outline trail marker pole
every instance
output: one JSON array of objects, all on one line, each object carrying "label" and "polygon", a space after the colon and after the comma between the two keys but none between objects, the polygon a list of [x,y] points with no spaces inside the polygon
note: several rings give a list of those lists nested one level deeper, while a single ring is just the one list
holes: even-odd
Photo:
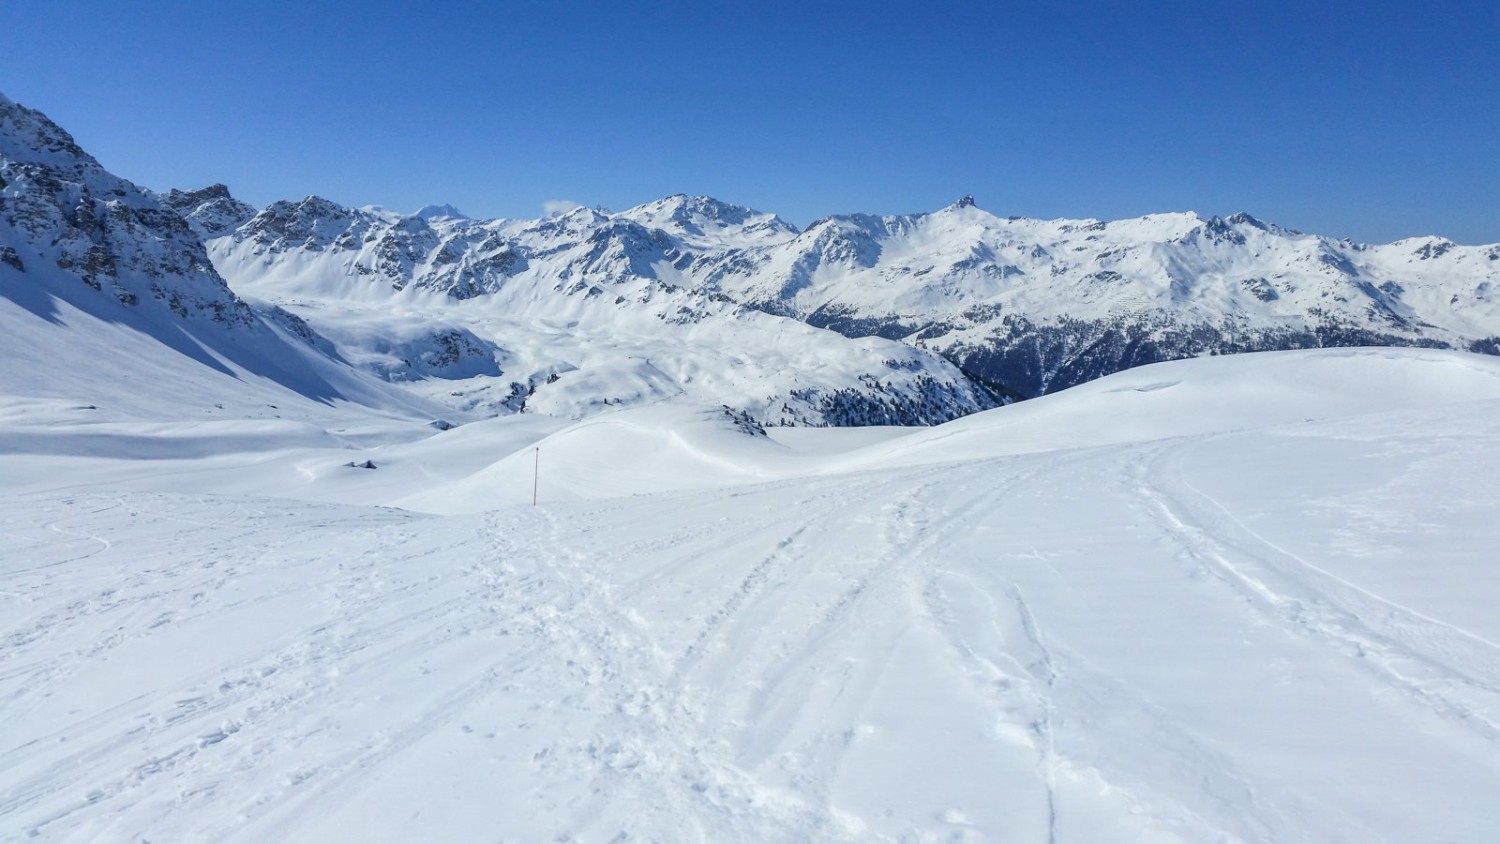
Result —
[{"label": "trail marker pole", "polygon": [[533,506],[537,506],[537,492],[539,481],[539,447],[534,449],[534,472],[533,495]]}]

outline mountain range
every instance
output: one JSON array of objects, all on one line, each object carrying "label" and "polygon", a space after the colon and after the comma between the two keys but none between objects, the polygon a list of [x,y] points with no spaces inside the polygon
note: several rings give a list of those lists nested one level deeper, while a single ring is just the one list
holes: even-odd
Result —
[{"label": "mountain range", "polygon": [[1373,246],[1292,231],[1242,213],[1224,218],[1177,212],[1109,222],[996,217],[967,197],[933,213],[893,216],[839,215],[800,228],[776,216],[701,196],[675,195],[619,212],[582,207],[532,220],[475,220],[446,205],[404,214],[377,207],[350,208],[316,196],[255,209],[221,185],[155,195],[109,173],[41,113],[0,99],[4,131],[0,290],[40,312],[39,290],[113,314],[171,312],[172,330],[151,332],[173,344],[188,330],[203,347],[228,350],[304,394],[339,395],[329,378],[379,392],[392,385],[460,418],[532,410],[575,418],[676,396],[714,406],[756,425],[935,424],[1005,402],[1039,396],[1127,368],[1168,359],[1264,350],[1363,345],[1418,346],[1500,354],[1500,245],[1464,246],[1433,236]]},{"label": "mountain range", "polygon": [[[1169,214],[1107,223],[996,218],[967,199],[927,215],[830,217],[808,227],[704,197],[673,196],[617,213],[582,207],[532,220],[473,220],[449,205],[402,213],[311,198],[254,208],[222,186],[157,194],[110,173],[44,115],[0,100],[0,841],[765,841],[1246,842],[1493,841],[1500,826],[1500,569],[1500,355],[1492,297],[1497,250],[1427,238],[1374,247],[1303,235],[1249,218]],[[1251,348],[1386,343],[1226,355]]]}]

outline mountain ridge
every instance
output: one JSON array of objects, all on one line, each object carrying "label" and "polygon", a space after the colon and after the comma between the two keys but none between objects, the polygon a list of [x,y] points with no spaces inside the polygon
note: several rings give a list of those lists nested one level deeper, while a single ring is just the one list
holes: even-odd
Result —
[{"label": "mountain ridge", "polygon": [[[378,207],[350,208],[316,195],[253,208],[221,184],[154,195],[106,171],[45,115],[3,99],[0,264],[11,297],[45,318],[53,301],[68,301],[103,319],[128,318],[206,364],[237,355],[290,384],[299,381],[297,358],[309,350],[334,367],[348,365],[466,413],[550,412],[573,418],[676,396],[727,407],[761,424],[934,424],[1002,402],[1039,396],[1133,366],[1200,355],[1331,346],[1420,346],[1500,354],[1500,244],[1465,247],[1435,236],[1371,245],[1297,232],[1240,212],[1224,217],[1177,211],[1113,221],[999,217],[967,195],[936,211],[901,215],[840,214],[800,228],[773,214],[703,196],[675,194],[621,211],[576,206],[535,219],[472,219],[451,206],[432,205],[409,215]],[[271,367],[263,359],[286,341],[307,347]],[[201,327],[189,343],[162,310]],[[338,391],[301,380],[303,388],[327,396]]]},{"label": "mountain ridge", "polygon": [[[1408,345],[1486,351],[1500,348],[1500,245],[1462,246],[1435,235],[1373,245],[1303,233],[1239,212],[1223,217],[1176,211],[1114,221],[1001,217],[981,209],[970,195],[934,212],[900,215],[843,214],[825,217],[800,230],[773,215],[706,197],[677,194],[616,213],[585,207],[535,220],[439,221],[428,229],[399,217],[363,217],[338,235],[265,242],[266,219],[215,238],[215,254],[227,257],[257,249],[244,243],[257,237],[270,251],[350,249],[355,237],[379,240],[379,256],[349,264],[351,272],[405,287],[433,289],[459,300],[499,294],[509,278],[528,272],[567,281],[556,292],[586,296],[628,280],[655,282],[857,337],[878,336],[940,353],[976,381],[1014,399],[1040,395],[1132,366],[1195,355],[1347,345]],[[287,206],[277,202],[260,214],[285,215]],[[332,204],[323,216],[355,212]]]},{"label": "mountain ridge", "polygon": [[[460,420],[532,411],[572,419],[668,400],[721,409],[748,425],[926,425],[994,406],[994,400],[936,354],[877,339],[855,339],[740,306],[654,277],[654,266],[674,248],[672,238],[631,218],[579,209],[537,221],[471,221],[451,207],[427,207],[412,216],[374,207],[350,209],[316,196],[254,209],[221,185],[157,195],[107,171],[46,115],[4,99],[0,106],[0,351],[19,363],[0,377],[0,393],[149,408],[134,380],[150,381],[146,394],[182,402],[186,414],[263,413],[299,398],[323,405],[349,400],[379,411],[435,417],[445,407]],[[778,231],[786,225],[725,204],[682,198],[635,212],[652,220],[657,213],[711,241],[715,232]]]}]

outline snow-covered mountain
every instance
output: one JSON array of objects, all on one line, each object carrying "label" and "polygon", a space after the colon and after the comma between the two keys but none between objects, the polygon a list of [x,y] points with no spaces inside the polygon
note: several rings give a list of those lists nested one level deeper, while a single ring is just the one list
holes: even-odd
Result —
[{"label": "snow-covered mountain", "polygon": [[932,214],[885,217],[856,215],[828,218],[776,246],[746,249],[717,259],[701,277],[704,286],[741,302],[855,335],[894,337],[941,352],[968,372],[1022,396],[1034,396],[1144,363],[1207,354],[1322,346],[1411,345],[1500,353],[1500,245],[1460,246],[1435,236],[1369,246],[1286,230],[1244,214],[1206,219],[1190,212],[1112,221],[997,218],[965,198]]},{"label": "snow-covered mountain", "polygon": [[[339,403],[353,403],[375,412],[433,416],[442,408],[349,367],[301,318],[272,306],[258,311],[232,291],[212,265],[194,226],[231,226],[227,220],[200,215],[191,224],[149,192],[108,172],[45,115],[0,96],[0,350],[7,364],[0,368],[0,394],[45,402],[62,401],[86,408],[104,404],[125,415],[154,414],[170,404],[177,418],[276,416],[293,405],[315,415]],[[231,216],[236,203],[218,187],[198,193],[200,204],[220,201]]]},{"label": "snow-covered mountain", "polygon": [[[235,408],[278,408],[293,395],[322,404],[342,399],[402,412],[468,418],[527,410],[574,418],[672,397],[719,408],[748,424],[933,424],[995,405],[994,400],[938,355],[877,338],[857,340],[678,287],[653,276],[669,240],[638,223],[585,210],[529,223],[477,222],[444,205],[402,215],[376,208],[350,209],[316,198],[256,210],[232,197],[223,185],[156,196],[108,172],[44,115],[5,99],[0,104],[0,309],[8,367],[0,387],[16,395],[132,404],[145,392],[172,394],[203,412],[219,411],[253,381],[259,391]],[[681,214],[661,205],[650,219],[696,227],[700,237],[751,237],[765,222],[727,207],[696,206]],[[235,289],[220,275],[202,244],[206,237]],[[481,294],[485,300],[465,309],[453,306]]]},{"label": "snow-covered mountain", "polygon": [[256,323],[251,309],[231,292],[208,260],[198,235],[175,213],[136,186],[108,172],[78,146],[68,134],[45,117],[0,95],[0,213],[0,260],[8,269],[7,288],[47,288],[61,277],[105,295],[121,306],[151,312],[165,308],[183,319],[204,318],[227,329],[250,329]]},{"label": "snow-covered mountain", "polygon": [[[239,292],[296,313],[333,342],[341,356],[436,398],[479,412],[541,411],[575,418],[674,396],[720,406],[765,425],[933,424],[995,405],[995,397],[937,354],[883,338],[852,338],[732,301],[728,296],[703,290],[686,271],[695,260],[749,243],[779,243],[797,232],[778,218],[703,198],[673,197],[617,214],[582,207],[536,220],[472,220],[447,207],[402,214],[379,208],[348,208],[319,197],[274,203],[252,216],[217,185],[205,191],[172,194],[168,200],[206,236],[212,260]],[[421,366],[422,355],[436,355],[444,366]],[[222,223],[238,218],[239,225],[226,232]]]},{"label": "snow-covered mountain", "polygon": [[[482,221],[346,209],[317,198],[273,205],[211,241],[211,254],[228,277],[249,284],[315,267],[324,288],[340,280],[339,295],[360,296],[373,285],[431,290],[457,300],[496,298],[515,308],[518,296],[531,306],[541,292],[627,303],[626,290],[647,290],[742,306],[858,337],[876,336],[939,352],[971,377],[1005,396],[1031,397],[1144,363],[1209,354],[1321,346],[1412,345],[1500,353],[1500,245],[1461,246],[1435,236],[1372,246],[1287,230],[1240,213],[1224,219],[1179,212],[1118,221],[1001,218],[979,208],[970,196],[934,213],[899,216],[848,215],[826,218],[801,231],[777,217],[706,198],[677,195],[618,213],[584,208],[532,221]],[[181,206],[188,218],[217,215],[212,202]]]},{"label": "snow-covered mountain", "polygon": [[465,415],[536,411],[574,418],[673,397],[730,410],[760,424],[934,424],[1014,398],[1036,396],[1143,363],[1210,354],[1319,346],[1412,345],[1500,353],[1500,246],[1460,246],[1435,237],[1371,246],[1293,232],[1239,213],[1226,219],[1169,213],[1113,222],[996,217],[966,198],[929,215],[829,217],[801,230],[778,217],[704,197],[672,196],[617,213],[582,207],[532,220],[475,220],[450,206],[429,206],[409,215],[377,207],[349,208],[316,196],[254,209],[220,185],[153,196],[106,172],[44,116],[6,101],[6,223],[0,265],[17,274],[38,266],[78,279],[62,298],[102,308],[200,313],[247,349],[290,341]]},{"label": "snow-covered mountain", "polygon": [[[914,841],[1101,842],[1492,842],[1500,825],[1500,567],[1500,358],[1433,348],[1314,349],[1166,361],[978,413],[991,400],[926,344],[992,373],[1033,372],[1042,390],[1127,358],[1088,331],[1117,332],[1138,357],[1219,348],[1226,320],[1255,337],[1464,345],[1493,352],[1493,250],[1428,241],[1358,248],[1251,222],[1166,215],[1108,224],[999,220],[965,202],[927,216],[833,218],[801,232],[775,217],[701,198],[673,197],[618,214],[583,208],[533,221],[478,221],[439,205],[409,215],[312,199],[253,210],[220,186],[157,197],[109,174],[39,113],[0,102],[0,841]],[[877,421],[933,422],[933,427],[811,427]]]}]

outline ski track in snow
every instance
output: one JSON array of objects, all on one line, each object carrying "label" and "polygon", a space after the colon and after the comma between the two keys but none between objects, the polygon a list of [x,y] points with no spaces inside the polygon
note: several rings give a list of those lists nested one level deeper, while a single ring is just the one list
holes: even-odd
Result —
[{"label": "ski track in snow", "polygon": [[1168,470],[1175,453],[1167,447],[1153,452],[1136,467],[1140,494],[1158,516],[1163,527],[1181,539],[1182,548],[1252,604],[1294,630],[1301,631],[1368,668],[1388,684],[1490,743],[1500,743],[1500,645],[1459,627],[1426,616],[1340,578],[1256,534],[1221,505],[1182,479],[1180,471]]},{"label": "ski track in snow", "polygon": [[[1500,778],[1500,648],[1479,632],[1406,604],[1262,533],[1192,480],[1199,451],[1236,448],[1233,434],[861,472],[727,489],[504,508],[479,516],[425,517],[391,510],[210,496],[73,493],[8,498],[0,520],[5,586],[0,596],[0,837],[42,840],[410,840],[418,837],[582,841],[670,840],[1399,841],[1436,822],[1449,840],[1481,841],[1487,818],[1476,803]],[[1438,807],[1402,826],[1399,801],[1379,798],[1380,817],[1339,753],[1305,754],[1299,748],[1324,733],[1390,743],[1418,770],[1454,772],[1417,789]],[[1376,795],[1399,771],[1368,762]]]}]

